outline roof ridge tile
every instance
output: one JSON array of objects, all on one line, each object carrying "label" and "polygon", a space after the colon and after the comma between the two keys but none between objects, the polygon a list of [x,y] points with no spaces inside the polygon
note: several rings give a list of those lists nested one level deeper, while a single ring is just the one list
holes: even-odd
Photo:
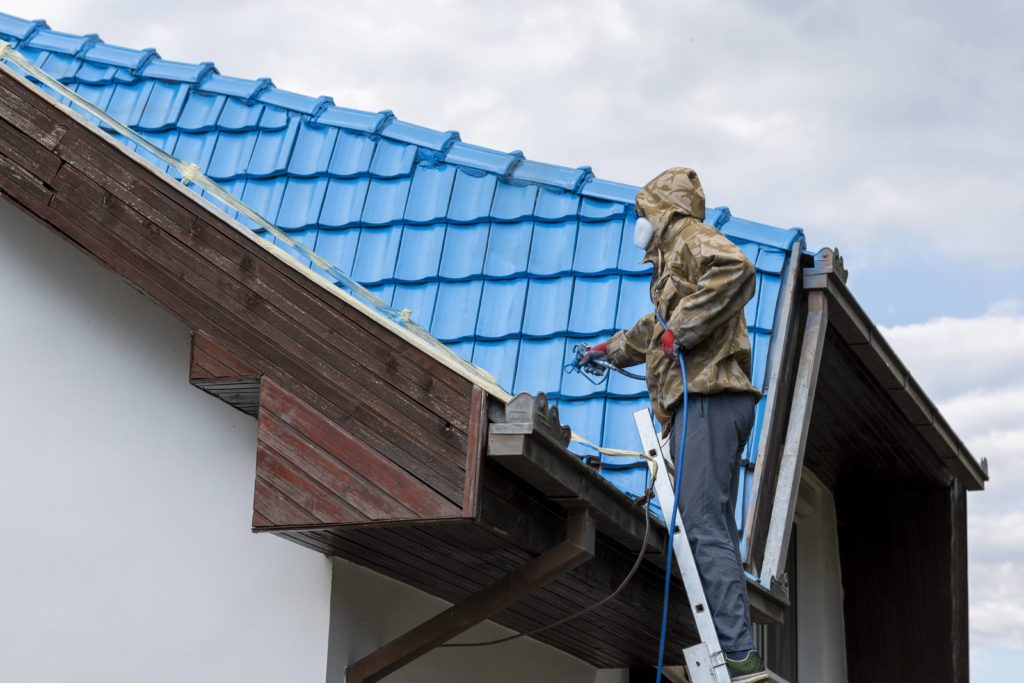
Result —
[{"label": "roof ridge tile", "polygon": [[202,92],[235,97],[251,103],[264,90],[274,85],[270,78],[248,79],[224,75],[219,73],[210,73],[201,81],[197,83],[196,90]]},{"label": "roof ridge tile", "polygon": [[170,81],[193,83],[200,83],[210,75],[219,73],[214,64],[208,61],[197,64],[170,60],[157,57],[148,62],[139,72],[141,77]]},{"label": "roof ridge tile", "polygon": [[109,44],[100,40],[83,54],[83,58],[88,61],[100,64],[129,69],[133,71],[139,71],[149,60],[160,57],[154,48],[135,49]]},{"label": "roof ridge tile", "polygon": [[11,37],[14,41],[19,43],[31,39],[38,31],[50,28],[45,20],[27,20],[4,13],[0,11],[0,36],[6,35]]},{"label": "roof ridge tile", "polygon": [[101,42],[97,34],[80,35],[55,31],[48,29],[41,29],[34,33],[28,40],[24,41],[24,45],[31,48],[64,54],[78,56],[84,54],[88,49]]},{"label": "roof ridge tile", "polygon": [[453,143],[461,139],[458,132],[454,131],[441,132],[427,127],[411,123],[392,117],[379,132],[381,136],[402,142],[413,144],[429,150],[446,153]]},{"label": "roof ridge tile", "polygon": [[585,166],[573,169],[569,167],[525,159],[514,170],[512,177],[517,180],[537,183],[552,186],[573,192],[577,192],[582,183],[592,176],[591,167]]},{"label": "roof ridge tile", "polygon": [[259,102],[273,106],[310,115],[314,117],[334,103],[332,98],[326,96],[314,97],[279,88],[269,83],[267,88],[262,89],[255,97]]},{"label": "roof ridge tile", "polygon": [[384,125],[394,117],[390,109],[375,113],[350,108],[334,104],[328,104],[313,117],[313,122],[318,124],[376,135]]}]

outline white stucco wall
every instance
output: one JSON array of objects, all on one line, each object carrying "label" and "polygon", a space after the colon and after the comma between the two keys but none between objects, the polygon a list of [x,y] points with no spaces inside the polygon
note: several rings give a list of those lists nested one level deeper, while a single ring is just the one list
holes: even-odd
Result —
[{"label": "white stucco wall", "polygon": [[[332,683],[343,682],[345,665],[357,659],[447,608],[449,603],[366,569],[342,560],[335,560],[328,679]],[[533,640],[525,638],[499,645],[477,648],[439,649],[433,651],[386,678],[387,683],[512,683],[557,681],[561,683],[626,683],[628,675],[626,671],[596,670],[580,660]],[[475,642],[507,636],[513,632],[488,621],[457,638],[455,642]]]},{"label": "white stucco wall", "polygon": [[844,683],[847,679],[841,572],[834,498],[825,485],[805,467],[802,474],[796,515],[798,602],[797,608],[798,666],[799,680],[820,683]]},{"label": "white stucco wall", "polygon": [[331,571],[327,558],[278,538],[249,532],[255,463],[255,420],[188,385],[189,334],[185,326],[4,199],[0,203],[0,545],[0,681],[204,682],[245,681],[322,683],[326,671]]}]

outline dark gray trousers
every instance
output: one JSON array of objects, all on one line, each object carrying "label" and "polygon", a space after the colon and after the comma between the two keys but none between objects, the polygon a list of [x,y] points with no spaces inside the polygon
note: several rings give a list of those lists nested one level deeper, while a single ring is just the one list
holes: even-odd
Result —
[{"label": "dark gray trousers", "polygon": [[[701,577],[707,601],[724,652],[735,652],[753,649],[749,602],[739,549],[739,540],[734,514],[736,508],[741,456],[753,425],[756,401],[752,393],[720,393],[711,395],[690,394],[689,398],[686,441],[682,467],[682,477],[679,506],[681,516]],[[678,458],[678,446],[681,435],[683,406],[681,402],[676,411],[671,433],[672,459]]]}]

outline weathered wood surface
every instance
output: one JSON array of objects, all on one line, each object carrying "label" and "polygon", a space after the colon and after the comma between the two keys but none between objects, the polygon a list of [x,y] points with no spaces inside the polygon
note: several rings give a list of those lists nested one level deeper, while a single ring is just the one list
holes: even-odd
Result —
[{"label": "weathered wood surface", "polygon": [[[843,588],[848,677],[851,683],[895,680],[946,683],[965,683],[968,679],[966,520],[966,494],[962,482],[954,480],[949,487],[921,485],[913,486],[901,481],[850,477],[838,486],[836,501]],[[907,652],[929,652],[927,657],[910,657]]]},{"label": "weathered wood surface", "polygon": [[259,371],[242,361],[224,345],[217,342],[201,330],[192,333],[190,364],[190,381],[193,385],[222,400],[243,412],[254,416],[258,414],[259,403],[260,375]]},{"label": "weathered wood surface", "polygon": [[353,435],[459,507],[464,503],[471,383],[408,344],[231,225],[188,194],[149,169],[6,73],[0,73],[0,189],[190,326],[229,348],[239,361],[260,374],[270,376]]},{"label": "weathered wood surface", "polygon": [[261,388],[257,438],[257,490],[254,502],[253,528],[275,530],[287,527],[328,526],[462,517],[462,509],[333,422],[314,408],[289,392],[272,379],[264,378]]}]

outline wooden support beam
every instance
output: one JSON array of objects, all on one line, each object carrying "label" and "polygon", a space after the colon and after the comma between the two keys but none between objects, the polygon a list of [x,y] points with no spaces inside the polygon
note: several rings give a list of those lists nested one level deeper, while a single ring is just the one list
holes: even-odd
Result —
[{"label": "wooden support beam", "polygon": [[347,668],[346,683],[370,683],[380,680],[405,665],[485,620],[593,557],[595,540],[595,527],[589,511],[584,508],[570,512],[568,517],[565,540],[501,579],[365,656]]},{"label": "wooden support beam", "polygon": [[781,579],[781,572],[785,564],[791,532],[815,392],[828,320],[828,306],[823,291],[813,291],[808,294],[808,310],[788,427],[778,477],[760,577],[762,585],[770,588],[773,580]]}]

